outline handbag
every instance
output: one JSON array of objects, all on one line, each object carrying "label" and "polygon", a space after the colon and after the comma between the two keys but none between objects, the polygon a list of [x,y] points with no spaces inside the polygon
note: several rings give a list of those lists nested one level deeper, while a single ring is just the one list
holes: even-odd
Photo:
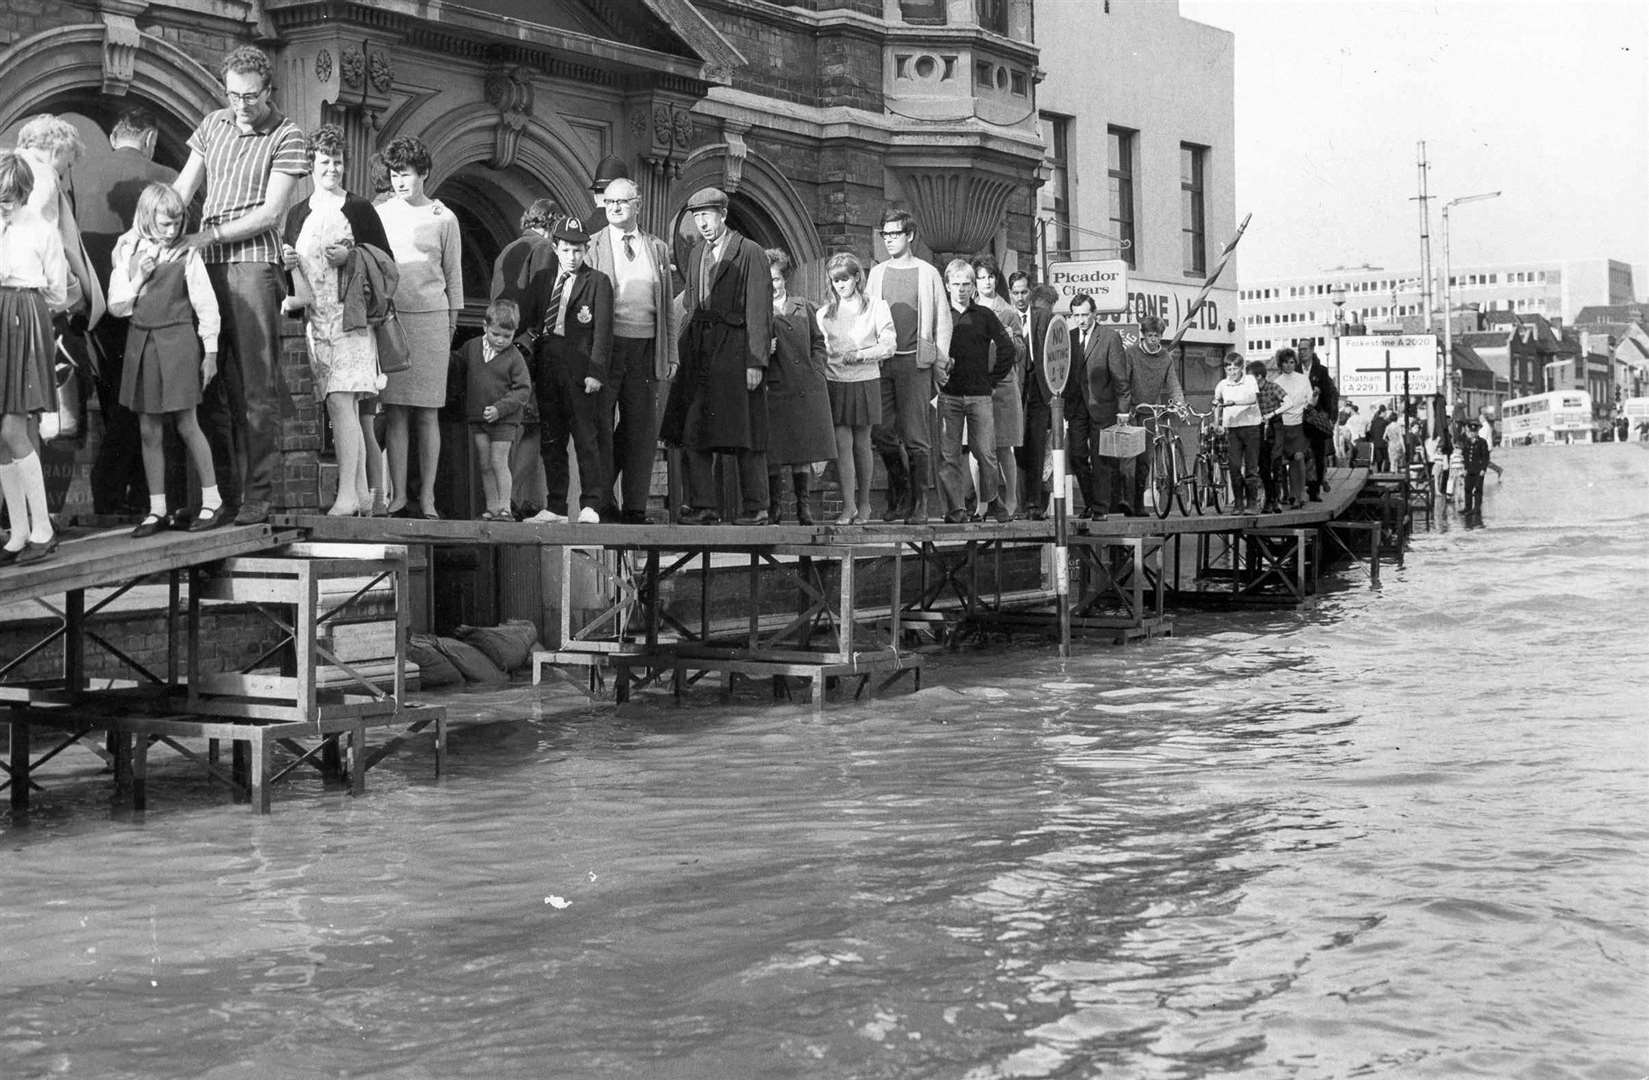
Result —
[{"label": "handbag", "polygon": [[404,328],[398,319],[394,304],[390,301],[383,319],[374,325],[373,329],[378,355],[379,370],[385,374],[397,373],[407,370],[411,365],[409,346]]},{"label": "handbag", "polygon": [[1325,435],[1332,434],[1334,427],[1334,421],[1326,412],[1311,405],[1306,405],[1303,416],[1304,423],[1309,427]]}]

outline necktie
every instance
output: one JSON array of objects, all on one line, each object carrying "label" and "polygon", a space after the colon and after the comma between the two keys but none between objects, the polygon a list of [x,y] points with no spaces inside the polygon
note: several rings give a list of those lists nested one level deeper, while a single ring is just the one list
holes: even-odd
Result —
[{"label": "necktie", "polygon": [[633,245],[633,233],[625,233],[622,237],[626,259],[633,261],[635,258],[635,253]]},{"label": "necktie", "polygon": [[701,269],[700,297],[701,301],[707,300],[710,294],[711,276],[716,260],[714,243],[707,243]]},{"label": "necktie", "polygon": [[559,275],[550,295],[548,315],[548,320],[553,333],[562,334],[561,313],[561,305],[565,286],[569,276],[566,272]]}]

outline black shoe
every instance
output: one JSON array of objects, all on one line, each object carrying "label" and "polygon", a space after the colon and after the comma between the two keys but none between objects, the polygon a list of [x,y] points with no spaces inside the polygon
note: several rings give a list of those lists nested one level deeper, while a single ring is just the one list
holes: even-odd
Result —
[{"label": "black shoe", "polygon": [[942,517],[945,524],[964,524],[970,521],[971,517],[966,510],[960,509],[949,511]]},{"label": "black shoe", "polygon": [[244,526],[262,524],[267,522],[270,514],[270,506],[268,502],[257,500],[246,500],[233,520],[236,526]]},{"label": "black shoe", "polygon": [[199,513],[187,526],[187,532],[202,532],[216,528],[226,520],[226,507],[220,504],[217,508]]},{"label": "black shoe", "polygon": [[1320,495],[1313,494],[1308,496],[1308,501],[1313,502],[1322,502]]},{"label": "black shoe", "polygon": [[679,524],[688,525],[714,525],[722,523],[718,513],[712,508],[700,508],[688,507],[681,510],[678,517]]},{"label": "black shoe", "polygon": [[1109,513],[1096,507],[1092,507],[1085,510],[1084,515],[1087,520],[1094,521],[1103,521],[1107,519]]},{"label": "black shoe", "polygon": [[984,515],[986,519],[999,523],[1007,523],[1013,520],[1013,516],[1006,506],[998,500],[993,500],[987,507]]},{"label": "black shoe", "polygon": [[144,538],[171,527],[170,517],[149,513],[130,533],[131,538]]},{"label": "black shoe", "polygon": [[9,549],[0,548],[0,567],[10,564],[16,561],[21,554],[21,550],[14,551]]},{"label": "black shoe", "polygon": [[1129,504],[1125,502],[1116,504],[1113,508],[1113,512],[1124,517],[1131,517],[1136,516],[1133,507]]},{"label": "black shoe", "polygon": [[739,526],[765,526],[771,523],[767,509],[761,509],[752,514],[748,513],[736,517],[734,523]]},{"label": "black shoe", "polygon": [[19,566],[44,560],[56,551],[60,538],[60,534],[55,532],[47,542],[39,543],[30,540],[16,557],[15,561]]},{"label": "black shoe", "polygon": [[618,523],[626,525],[644,525],[649,524],[648,517],[644,511],[638,511],[624,510],[619,513]]}]

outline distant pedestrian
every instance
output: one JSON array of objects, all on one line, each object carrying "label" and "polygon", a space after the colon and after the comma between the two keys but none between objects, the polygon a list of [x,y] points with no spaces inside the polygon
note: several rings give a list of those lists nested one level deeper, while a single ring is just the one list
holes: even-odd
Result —
[{"label": "distant pedestrian", "polygon": [[1226,378],[1216,385],[1214,393],[1215,423],[1226,432],[1228,472],[1233,498],[1232,512],[1237,515],[1259,506],[1262,489],[1260,466],[1261,425],[1257,382],[1245,369],[1242,353],[1232,352],[1226,355]]},{"label": "distant pedestrian", "polygon": [[1499,477],[1503,472],[1502,468],[1490,460],[1490,445],[1479,429],[1469,429],[1463,447],[1463,460],[1465,479],[1465,512],[1468,524],[1482,524],[1482,500],[1484,475],[1487,470],[1493,469]]}]

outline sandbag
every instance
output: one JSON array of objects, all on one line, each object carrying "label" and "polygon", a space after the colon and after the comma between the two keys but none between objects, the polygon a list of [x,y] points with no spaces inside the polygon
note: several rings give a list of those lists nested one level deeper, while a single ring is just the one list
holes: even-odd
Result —
[{"label": "sandbag", "polygon": [[502,670],[478,648],[453,638],[441,637],[436,640],[439,648],[459,671],[466,683],[489,684],[508,683],[508,675]]},{"label": "sandbag", "polygon": [[439,648],[433,635],[411,634],[408,639],[407,658],[418,665],[420,686],[424,689],[463,684],[464,676]]},{"label": "sandbag", "polygon": [[496,666],[505,672],[514,672],[526,666],[537,643],[537,629],[529,620],[509,620],[496,627],[479,627],[461,626],[456,633],[459,639],[483,652]]}]

